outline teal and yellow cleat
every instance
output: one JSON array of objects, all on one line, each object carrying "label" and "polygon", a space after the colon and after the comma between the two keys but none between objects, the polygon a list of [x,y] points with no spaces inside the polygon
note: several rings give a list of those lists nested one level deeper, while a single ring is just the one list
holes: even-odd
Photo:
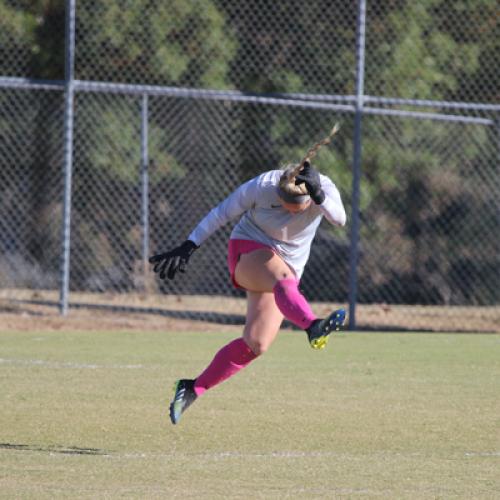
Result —
[{"label": "teal and yellow cleat", "polygon": [[179,421],[184,411],[194,402],[197,397],[194,388],[194,380],[184,379],[179,379],[174,385],[174,397],[170,405],[170,419],[173,424],[177,424]]},{"label": "teal and yellow cleat", "polygon": [[344,323],[346,316],[346,312],[343,308],[335,311],[326,318],[315,320],[310,327],[306,329],[310,345],[314,349],[318,350],[324,348],[328,342],[329,336],[332,331],[338,331]]}]

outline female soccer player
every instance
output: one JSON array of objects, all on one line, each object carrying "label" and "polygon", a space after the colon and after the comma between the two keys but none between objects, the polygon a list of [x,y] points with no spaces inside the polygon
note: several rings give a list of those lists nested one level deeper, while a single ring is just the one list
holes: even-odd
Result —
[{"label": "female soccer player", "polygon": [[276,337],[284,317],[305,331],[312,349],[323,349],[331,331],[338,330],[345,320],[345,309],[336,310],[325,319],[318,319],[299,289],[299,281],[309,256],[311,243],[323,216],[334,225],[343,226],[346,221],[346,215],[338,190],[329,178],[317,172],[309,163],[321,146],[329,142],[338,129],[334,128],[330,136],[314,145],[300,164],[287,166],[284,170],[270,170],[243,184],[204,217],[185,242],[171,251],[151,257],[150,261],[159,277],[173,279],[177,271],[184,272],[192,254],[210,235],[227,222],[241,216],[230,237],[228,252],[228,265],[233,285],[247,291],[247,313],[243,335],[220,349],[206,369],[196,379],[181,379],[176,382],[174,397],[170,405],[170,417],[173,424],[178,423],[183,412],[204,392],[235,374],[267,350]]}]

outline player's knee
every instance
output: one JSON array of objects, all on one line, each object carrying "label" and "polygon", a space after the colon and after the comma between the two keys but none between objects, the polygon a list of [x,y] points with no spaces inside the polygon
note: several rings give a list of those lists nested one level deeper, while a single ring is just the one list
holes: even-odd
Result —
[{"label": "player's knee", "polygon": [[245,340],[247,344],[255,355],[259,356],[265,353],[268,349],[270,345],[270,343],[263,339],[259,339],[245,338]]},{"label": "player's knee", "polygon": [[289,266],[279,257],[275,255],[269,262],[267,266],[273,277],[276,282],[283,280],[291,279],[295,279],[295,275]]},{"label": "player's knee", "polygon": [[284,280],[286,280],[295,279],[295,275],[289,270],[284,269],[279,272],[274,274],[274,278],[275,282],[274,281],[274,286]]}]

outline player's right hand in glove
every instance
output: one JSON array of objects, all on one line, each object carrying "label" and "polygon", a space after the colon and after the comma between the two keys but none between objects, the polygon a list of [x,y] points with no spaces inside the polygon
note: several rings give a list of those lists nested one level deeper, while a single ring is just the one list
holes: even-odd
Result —
[{"label": "player's right hand in glove", "polygon": [[313,201],[317,204],[322,204],[325,198],[325,194],[321,186],[321,182],[319,173],[312,167],[309,161],[305,161],[303,167],[300,171],[296,178],[295,184],[298,185],[304,183],[309,194]]},{"label": "player's right hand in glove", "polygon": [[149,258],[149,262],[155,265],[153,269],[155,273],[159,273],[159,277],[164,280],[166,276],[171,280],[173,279],[178,271],[184,273],[187,265],[191,256],[198,247],[195,243],[189,240],[186,240],[179,246],[168,252],[155,255]]}]

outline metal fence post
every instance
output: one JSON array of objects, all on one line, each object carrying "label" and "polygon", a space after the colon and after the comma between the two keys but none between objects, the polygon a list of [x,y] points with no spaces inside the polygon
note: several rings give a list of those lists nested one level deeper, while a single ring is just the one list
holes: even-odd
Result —
[{"label": "metal fence post", "polygon": [[69,279],[70,271],[70,252],[71,206],[72,172],[73,134],[74,117],[73,113],[74,97],[74,62],[75,40],[75,14],[76,0],[66,0],[65,50],[65,105],[64,128],[64,184],[63,207],[62,236],[62,262],[61,266],[60,311],[61,315],[66,315],[68,310]]},{"label": "metal fence post", "polygon": [[147,288],[148,258],[149,254],[149,175],[148,168],[149,164],[148,149],[148,95],[143,93],[141,105],[141,167],[142,189],[142,254],[143,264],[144,290],[148,289]]},{"label": "metal fence post", "polygon": [[353,173],[352,190],[352,209],[350,257],[349,286],[349,329],[354,330],[356,326],[357,277],[358,267],[359,246],[360,206],[361,157],[362,151],[362,123],[364,92],[365,37],[366,17],[366,0],[359,0],[358,6],[357,37],[357,52],[356,57],[357,61],[356,76],[356,99],[354,129]]},{"label": "metal fence post", "polygon": [[498,300],[500,297],[500,114],[496,114],[495,123],[494,127],[496,132],[497,152],[497,169],[496,183],[497,187],[495,191],[498,193],[496,210],[497,222],[499,229],[496,234],[497,242],[497,294],[496,296],[497,300],[497,304],[500,304]]}]

